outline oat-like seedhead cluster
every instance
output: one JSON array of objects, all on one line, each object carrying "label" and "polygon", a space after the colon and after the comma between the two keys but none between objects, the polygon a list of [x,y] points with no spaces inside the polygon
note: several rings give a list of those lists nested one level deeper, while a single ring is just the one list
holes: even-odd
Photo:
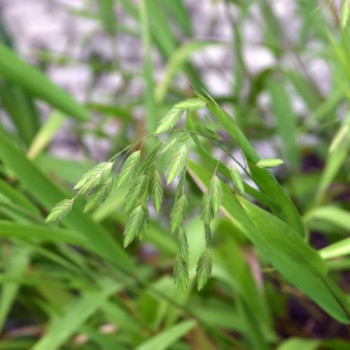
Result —
[{"label": "oat-like seedhead cluster", "polygon": [[[83,175],[74,188],[78,192],[73,199],[66,199],[56,204],[47,218],[47,222],[58,222],[66,216],[72,208],[75,199],[80,196],[86,196],[85,212],[95,209],[105,201],[114,186],[118,189],[122,189],[126,194],[123,207],[128,218],[124,230],[124,246],[126,247],[137,238],[142,240],[146,232],[150,218],[149,211],[151,204],[156,213],[160,212],[163,198],[164,186],[168,186],[178,179],[174,197],[174,202],[170,215],[170,228],[172,233],[177,239],[179,247],[174,267],[175,279],[180,288],[185,289],[189,286],[189,253],[187,237],[184,227],[188,206],[188,192],[186,188],[187,169],[186,165],[189,158],[189,150],[193,143],[200,143],[199,138],[204,138],[219,145],[220,137],[216,131],[198,118],[193,119],[193,113],[205,108],[207,104],[216,102],[200,95],[200,97],[187,100],[175,105],[160,122],[155,134],[149,135],[116,155],[110,161],[100,163]],[[200,214],[204,227],[206,246],[198,261],[196,272],[198,289],[202,289],[211,274],[212,264],[210,255],[211,235],[211,223],[218,213],[223,199],[222,181],[219,177],[219,166],[220,160],[218,160],[209,185],[203,194]],[[233,190],[242,196],[245,192],[243,180],[237,168],[233,166],[230,171]],[[261,160],[257,165],[263,167],[275,166],[280,164],[280,160]],[[186,127],[181,129],[175,129],[181,118],[185,113],[190,122],[186,122]],[[171,161],[162,174],[164,160],[169,158],[170,153]],[[144,155],[144,150],[146,142],[148,154]]]}]

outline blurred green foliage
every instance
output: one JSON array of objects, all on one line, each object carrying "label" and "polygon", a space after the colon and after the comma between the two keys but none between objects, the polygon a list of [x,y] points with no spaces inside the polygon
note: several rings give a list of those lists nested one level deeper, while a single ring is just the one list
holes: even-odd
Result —
[{"label": "blurred green foliage", "polygon": [[[349,155],[350,143],[348,103],[350,96],[350,34],[348,25],[349,5],[347,0],[340,7],[329,1],[295,0],[299,24],[297,35],[291,35],[291,29],[278,15],[271,0],[219,0],[210,2],[211,8],[221,7],[229,19],[230,41],[210,38],[197,38],[194,15],[184,0],[114,0],[85,1],[80,10],[63,7],[74,18],[83,18],[95,23],[111,46],[114,57],[106,60],[99,51],[81,60],[90,70],[92,77],[82,103],[51,81],[44,72],[48,66],[73,66],[74,60],[69,51],[63,54],[39,50],[34,55],[37,65],[31,65],[16,52],[16,44],[3,22],[0,28],[0,267],[0,349],[52,350],[57,349],[137,349],[141,350],[230,349],[349,349],[350,331],[345,324],[350,322],[349,283],[346,274],[350,268]],[[223,48],[231,53],[230,92],[220,95],[194,57],[206,58],[207,51]],[[256,72],[249,68],[245,30],[252,23],[258,26],[261,37],[256,44],[268,51],[273,59],[269,66]],[[142,59],[138,70],[124,68],[117,43],[127,37],[137,40],[142,50]],[[51,147],[69,125],[80,159],[57,158]],[[92,97],[101,77],[118,73],[122,81],[120,90],[111,92],[109,101]],[[145,213],[146,202],[135,212],[134,204],[143,196],[136,172],[139,162],[151,182],[151,208],[149,218]],[[326,65],[330,77],[329,86],[322,89],[312,66],[318,61]],[[108,154],[96,157],[86,141],[91,137],[108,143]],[[149,172],[158,141],[162,144],[163,156]],[[130,85],[142,82],[143,92],[129,94]],[[82,38],[81,47],[93,38]],[[95,167],[94,162],[113,161]],[[186,236],[172,235],[180,229]],[[141,231],[143,240],[133,240]],[[266,144],[274,153],[266,155]],[[200,290],[195,287],[196,273]]]}]

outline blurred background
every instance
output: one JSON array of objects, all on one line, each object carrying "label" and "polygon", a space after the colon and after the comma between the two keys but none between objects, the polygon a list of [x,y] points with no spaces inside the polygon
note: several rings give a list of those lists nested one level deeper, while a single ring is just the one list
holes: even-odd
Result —
[{"label": "blurred background", "polygon": [[[337,21],[338,2],[297,1],[293,0],[263,1],[260,5],[253,2],[203,0],[199,2],[188,0],[183,3],[184,8],[176,8],[178,1],[162,3],[156,12],[149,14],[152,27],[157,32],[151,54],[154,65],[154,78],[157,85],[164,82],[168,74],[174,78],[167,90],[174,96],[191,94],[191,86],[197,82],[216,97],[232,105],[236,93],[247,98],[250,92],[250,79],[263,76],[268,71],[277,67],[294,70],[310,79],[315,98],[326,95],[330,92],[331,74],[327,61],[320,54],[319,28],[314,25],[327,18],[331,23]],[[52,80],[72,94],[81,102],[100,105],[95,107],[94,116],[101,132],[98,136],[94,127],[87,125],[83,139],[77,140],[71,125],[67,122],[63,131],[56,136],[51,147],[52,153],[58,156],[81,159],[86,150],[94,159],[103,160],[111,150],[111,142],[120,126],[118,120],[130,114],[141,121],[145,119],[145,112],[139,102],[145,94],[146,85],[143,75],[145,52],[139,21],[139,16],[134,7],[137,2],[120,1],[110,2],[57,0],[53,1],[38,0],[14,1],[0,0],[0,8],[3,25],[20,55],[27,60],[38,65]],[[293,107],[300,116],[306,116],[310,111],[292,86],[288,86],[288,91],[293,97]],[[265,91],[258,91],[256,105],[269,121],[269,94]],[[177,68],[169,74],[169,63],[171,56],[173,65],[179,66],[189,60],[196,70],[196,79]],[[109,116],[118,117],[102,121],[97,110],[112,105],[121,110],[110,111]],[[274,152],[264,145],[261,156],[271,156]],[[160,99],[164,99],[164,90],[159,85],[157,92]],[[236,73],[242,67],[239,79],[243,81],[236,84],[237,77]],[[50,112],[43,106],[46,116]],[[247,9],[242,14],[241,7]]]},{"label": "blurred background", "polygon": [[[174,285],[173,268],[178,247],[169,229],[169,215],[174,201],[175,185],[165,189],[161,215],[151,212],[150,228],[143,243],[135,242],[126,251],[121,248],[125,223],[128,219],[121,203],[126,194],[115,188],[104,204],[89,214],[83,214],[82,203],[58,227],[45,223],[46,216],[59,200],[72,197],[74,183],[95,164],[106,160],[156,129],[159,121],[175,103],[195,96],[195,91],[206,91],[227,111],[262,158],[282,158],[285,164],[272,171],[288,196],[286,202],[298,211],[297,217],[308,232],[302,240],[318,250],[347,299],[350,292],[349,225],[350,219],[349,158],[350,145],[348,103],[350,96],[350,35],[347,23],[350,11],[344,11],[346,1],[285,0],[0,0],[0,285],[0,350],[113,349],[164,350],[276,349],[283,350],[350,349],[350,329],[325,312],[338,307],[335,296],[314,290],[306,295],[273,267],[233,223],[221,214],[213,224],[215,265],[213,275],[201,293],[192,288],[184,294]],[[189,271],[193,281],[197,262],[204,244],[203,225],[198,216],[202,191],[188,178],[189,206],[185,229],[189,237],[190,254]],[[244,163],[242,153],[225,128],[207,111],[198,119],[209,123],[229,154]],[[244,179],[252,188],[246,198],[273,213],[274,192],[257,185],[245,175]],[[230,167],[232,162],[216,145],[203,141],[205,151],[192,147],[191,156],[206,166],[208,155]],[[5,46],[40,71],[77,101],[78,105],[18,62],[5,50]],[[126,273],[120,265],[135,267],[135,275]],[[325,248],[341,242],[334,250]],[[296,280],[305,276],[298,270]]]}]

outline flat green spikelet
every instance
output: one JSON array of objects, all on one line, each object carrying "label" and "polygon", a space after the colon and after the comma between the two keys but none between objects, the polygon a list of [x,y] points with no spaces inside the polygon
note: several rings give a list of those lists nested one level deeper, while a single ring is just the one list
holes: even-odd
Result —
[{"label": "flat green spikelet", "polygon": [[245,193],[244,184],[241,176],[239,172],[235,166],[234,166],[230,169],[232,181],[234,186],[234,190],[239,194],[242,195]]},{"label": "flat green spikelet", "polygon": [[219,210],[222,200],[223,194],[223,190],[221,182],[219,178],[214,174],[211,181],[207,192],[203,196],[201,210],[201,219],[205,224],[209,224]]},{"label": "flat green spikelet", "polygon": [[92,191],[89,195],[88,200],[85,206],[84,211],[84,212],[88,212],[96,208],[105,201],[108,196],[112,190],[113,180],[112,178],[108,178],[103,182],[95,188]]},{"label": "flat green spikelet", "polygon": [[194,111],[200,110],[206,106],[206,102],[203,100],[199,98],[191,98],[193,99],[188,99],[179,103],[176,104],[175,107],[176,108],[181,110]]},{"label": "flat green spikelet", "polygon": [[174,268],[174,270],[175,282],[180,289],[184,291],[188,289],[189,283],[189,278],[188,261],[180,256],[178,256],[175,261]]},{"label": "flat green spikelet", "polygon": [[85,173],[78,182],[75,186],[74,189],[79,191],[80,194],[84,194],[90,190],[91,190],[96,187],[109,176],[112,170],[113,166],[113,162],[102,162],[97,165],[93,168]]},{"label": "flat green spikelet", "polygon": [[148,219],[148,210],[144,205],[140,205],[133,209],[129,216],[129,218],[126,224],[124,234],[124,247],[127,247],[137,236],[142,237],[145,230],[146,230]]},{"label": "flat green spikelet", "polygon": [[183,194],[183,195],[176,199],[173,207],[171,213],[171,231],[174,233],[180,226],[183,222],[185,218],[185,213],[188,205],[187,198],[185,194]]},{"label": "flat green spikelet", "polygon": [[205,224],[209,224],[212,219],[213,215],[210,203],[210,198],[208,192],[205,192],[202,198],[201,209],[201,218],[204,223]]},{"label": "flat green spikelet", "polygon": [[154,207],[157,213],[161,212],[160,211],[161,205],[163,198],[163,191],[161,175],[157,169],[154,169],[152,175],[150,187],[151,197]]},{"label": "flat green spikelet", "polygon": [[122,187],[126,184],[134,179],[136,175],[138,167],[139,167],[140,163],[140,151],[135,151],[128,157],[123,166],[118,177],[117,188],[121,188]]},{"label": "flat green spikelet", "polygon": [[212,263],[209,251],[207,248],[202,254],[198,261],[196,272],[197,278],[197,284],[198,290],[200,290],[204,287],[208,280],[210,276],[212,268]]},{"label": "flat green spikelet", "polygon": [[219,178],[215,175],[214,175],[211,181],[208,194],[209,194],[210,202],[211,207],[214,215],[219,211],[220,206],[222,202],[223,194],[223,190],[221,182]]},{"label": "flat green spikelet", "polygon": [[189,258],[189,247],[186,233],[182,225],[178,230],[177,237],[178,241],[179,249],[178,255],[182,257],[183,259],[187,261]]},{"label": "flat green spikelet", "polygon": [[158,127],[156,131],[156,134],[167,132],[175,126],[180,119],[183,113],[184,112],[180,109],[176,108],[172,108],[165,116],[160,122]]},{"label": "flat green spikelet", "polygon": [[131,184],[128,193],[126,197],[125,206],[125,211],[128,212],[134,208],[140,202],[145,204],[146,200],[146,196],[148,192],[148,183],[149,183],[148,179],[146,175],[139,175]]},{"label": "flat green spikelet", "polygon": [[72,199],[64,199],[56,204],[52,209],[46,220],[47,223],[57,223],[61,221],[71,210],[73,205],[74,200]]},{"label": "flat green spikelet", "polygon": [[174,159],[170,165],[168,169],[167,183],[169,184],[170,183],[181,173],[184,168],[185,167],[188,155],[188,149],[186,144],[183,144],[174,155]]}]

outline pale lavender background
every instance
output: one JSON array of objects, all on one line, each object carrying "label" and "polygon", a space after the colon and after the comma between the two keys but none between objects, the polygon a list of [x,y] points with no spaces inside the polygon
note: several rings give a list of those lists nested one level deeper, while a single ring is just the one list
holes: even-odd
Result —
[{"label": "pale lavender background", "polygon": [[[98,52],[105,57],[112,57],[112,47],[110,39],[104,34],[99,21],[71,15],[67,8],[83,9],[87,2],[83,0],[0,0],[0,13],[14,39],[19,53],[28,60],[34,62],[38,49],[47,49],[55,55],[68,54],[72,62],[65,66],[50,64],[47,72],[52,79],[71,93],[80,101],[84,101],[87,94],[86,90],[92,77],[89,67],[84,64],[84,59],[92,52]],[[192,15],[197,39],[213,39],[228,43],[232,40],[232,31],[224,1],[196,0],[184,0]],[[200,68],[211,92],[219,94],[228,94],[232,86],[232,68],[234,61],[231,53],[232,49],[228,44],[220,47],[212,47],[194,55],[192,60]],[[261,45],[261,22],[258,9],[253,7],[252,14],[246,22],[244,28],[245,45],[244,55],[250,72],[254,74],[274,63],[274,58],[270,51]],[[142,47],[138,40],[126,35],[121,35],[116,44],[125,71],[142,72]],[[297,12],[296,0],[273,0],[272,3],[276,13],[284,24],[287,37],[291,42],[297,38],[300,22]],[[118,73],[112,73],[102,77],[89,99],[101,102],[110,102],[120,89],[123,77]],[[330,69],[324,61],[310,56],[306,58],[308,70],[323,92],[326,95],[330,84]],[[58,134],[52,149],[54,153],[62,157],[81,158],[82,154],[78,148],[74,152],[64,143],[69,143],[71,124],[67,123],[62,132]],[[87,140],[93,154],[104,157],[109,147],[108,143],[92,138]],[[126,94],[133,96],[143,95],[143,82],[141,77],[134,80]],[[119,20],[125,25],[137,29],[137,25],[117,8],[116,12]],[[157,64],[156,80],[163,76],[164,67],[156,55],[155,57]],[[294,104],[296,110],[306,113],[304,104],[295,97]],[[265,156],[271,156],[273,149],[266,144],[261,148]],[[269,104],[268,96],[261,95],[259,100],[263,107]],[[294,64],[288,55],[281,60],[285,66]],[[93,39],[85,46],[81,45],[83,39],[89,36]],[[109,131],[116,133],[116,126],[111,124]],[[214,29],[209,33],[208,28]]]}]

